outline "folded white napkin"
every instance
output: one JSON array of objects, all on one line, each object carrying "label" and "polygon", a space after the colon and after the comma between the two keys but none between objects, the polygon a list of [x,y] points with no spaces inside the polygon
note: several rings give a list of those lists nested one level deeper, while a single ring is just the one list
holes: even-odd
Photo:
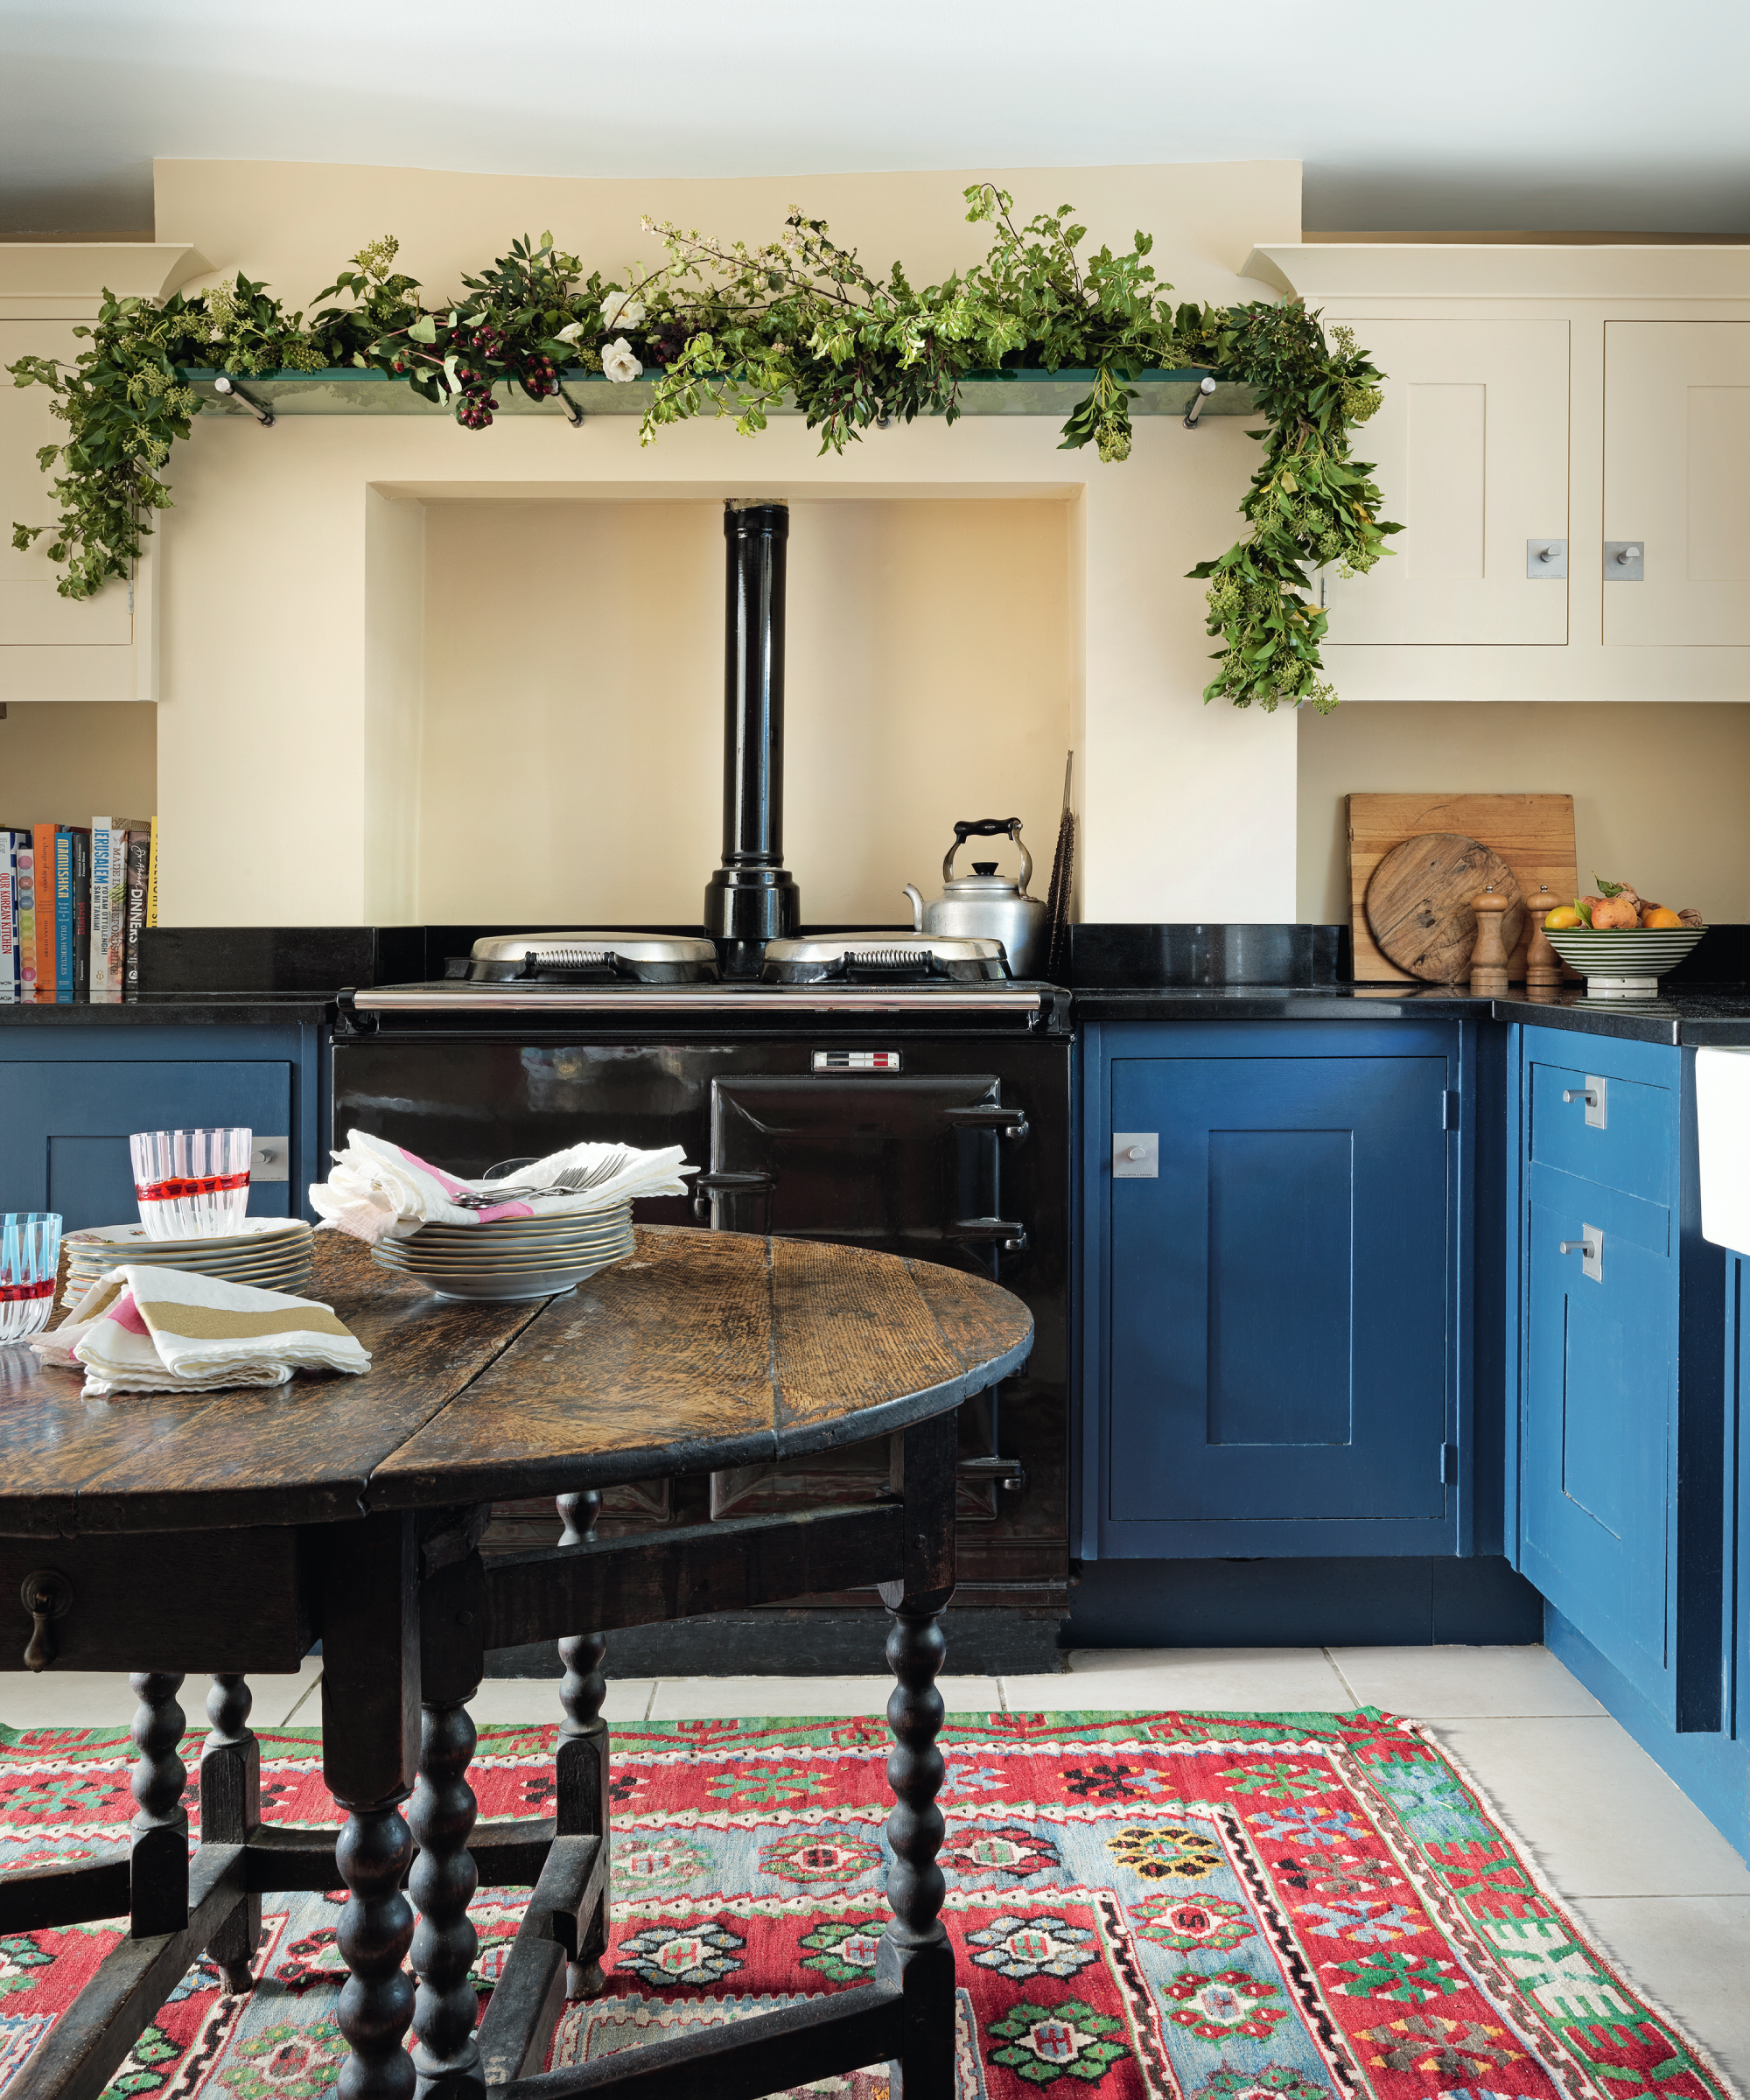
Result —
[{"label": "folded white napkin", "polygon": [[385,1238],[406,1239],[429,1222],[470,1226],[507,1219],[595,1214],[638,1198],[687,1194],[680,1175],[698,1171],[684,1163],[682,1146],[647,1152],[628,1146],[584,1143],[549,1156],[516,1172],[508,1186],[542,1188],[565,1171],[604,1169],[603,1178],[581,1193],[560,1192],[472,1210],[451,1200],[460,1193],[490,1193],[494,1183],[459,1180],[393,1144],[355,1130],[349,1131],[346,1148],[331,1155],[336,1164],[326,1183],[311,1185],[308,1196],[325,1223],[374,1245]]},{"label": "folded white napkin", "polygon": [[326,1369],[358,1374],[369,1370],[372,1359],[328,1306],[312,1300],[166,1268],[130,1264],[108,1271],[88,1287],[60,1326],[34,1337],[31,1344],[46,1363],[86,1369],[85,1395],[102,1397],[118,1391],[199,1391],[240,1386],[276,1386],[288,1382],[295,1371]]}]

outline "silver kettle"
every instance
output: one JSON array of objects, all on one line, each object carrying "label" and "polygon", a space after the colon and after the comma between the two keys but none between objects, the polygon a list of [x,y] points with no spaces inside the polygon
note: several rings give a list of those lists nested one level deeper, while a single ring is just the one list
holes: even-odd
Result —
[{"label": "silver kettle", "polygon": [[[946,936],[987,936],[1003,941],[1012,974],[1018,979],[1033,978],[1043,966],[1047,906],[1026,893],[1032,871],[1032,857],[1020,837],[1020,819],[960,820],[955,823],[955,841],[943,863],[944,894],[928,904],[912,883],[903,888],[912,905],[915,932]],[[955,878],[952,868],[956,856],[969,836],[1010,836],[1019,849],[1022,864],[1018,884],[998,876],[996,862],[974,862],[972,874]]]}]

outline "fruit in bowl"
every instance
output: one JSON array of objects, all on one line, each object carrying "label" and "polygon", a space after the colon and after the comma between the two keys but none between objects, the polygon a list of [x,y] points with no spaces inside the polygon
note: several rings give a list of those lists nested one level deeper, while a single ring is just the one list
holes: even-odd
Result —
[{"label": "fruit in bowl", "polygon": [[1688,956],[1706,931],[1700,914],[1688,907],[1679,910],[1642,898],[1632,884],[1606,880],[1595,875],[1596,891],[1545,914],[1543,929],[1558,956],[1586,976],[1589,998],[1644,998],[1656,997],[1658,977]]}]

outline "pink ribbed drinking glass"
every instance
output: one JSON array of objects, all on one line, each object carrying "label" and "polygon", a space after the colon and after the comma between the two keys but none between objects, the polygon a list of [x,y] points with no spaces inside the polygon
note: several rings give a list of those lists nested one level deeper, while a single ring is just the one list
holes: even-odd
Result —
[{"label": "pink ribbed drinking glass", "polygon": [[63,1218],[57,1214],[0,1213],[0,1344],[19,1340],[44,1328],[52,1309]]},{"label": "pink ribbed drinking glass", "polygon": [[219,1236],[240,1231],[247,1211],[253,1132],[245,1128],[214,1128],[136,1133],[129,1138],[141,1222],[149,1236],[159,1240]]}]

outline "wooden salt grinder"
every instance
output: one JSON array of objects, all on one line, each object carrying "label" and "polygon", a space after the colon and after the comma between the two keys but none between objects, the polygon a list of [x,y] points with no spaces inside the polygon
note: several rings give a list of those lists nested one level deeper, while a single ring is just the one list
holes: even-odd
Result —
[{"label": "wooden salt grinder", "polygon": [[1526,958],[1526,982],[1528,990],[1555,990],[1562,982],[1561,962],[1544,933],[1544,915],[1559,902],[1548,890],[1548,885],[1542,885],[1536,897],[1528,900],[1528,910],[1530,914],[1530,933]]},{"label": "wooden salt grinder", "polygon": [[1503,940],[1502,923],[1504,914],[1511,907],[1511,899],[1491,891],[1472,900],[1478,930],[1471,960],[1470,990],[1474,997],[1504,996],[1508,989],[1508,958]]}]

